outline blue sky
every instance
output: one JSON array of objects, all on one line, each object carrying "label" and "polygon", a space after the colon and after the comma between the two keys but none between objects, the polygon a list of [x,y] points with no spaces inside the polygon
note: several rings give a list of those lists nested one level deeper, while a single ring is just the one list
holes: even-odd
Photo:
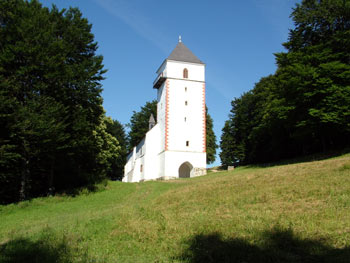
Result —
[{"label": "blue sky", "polygon": [[[219,144],[222,128],[231,108],[230,102],[236,97],[253,88],[255,83],[262,77],[274,73],[276,67],[273,53],[280,52],[284,50],[281,44],[287,40],[289,29],[294,27],[289,15],[298,0],[185,0],[42,0],[43,4],[47,6],[54,4],[59,8],[78,7],[93,26],[92,31],[99,46],[97,53],[104,56],[104,65],[108,71],[103,82],[103,90],[104,107],[108,115],[124,124],[128,123],[134,110],[139,111],[146,101],[150,101],[156,98],[156,91],[151,87],[156,76],[155,72],[163,61],[175,47],[178,41],[178,36],[181,35],[183,43],[201,60],[206,63],[206,100],[209,112],[214,121],[214,130]],[[220,160],[218,156],[214,165],[220,165]]]}]

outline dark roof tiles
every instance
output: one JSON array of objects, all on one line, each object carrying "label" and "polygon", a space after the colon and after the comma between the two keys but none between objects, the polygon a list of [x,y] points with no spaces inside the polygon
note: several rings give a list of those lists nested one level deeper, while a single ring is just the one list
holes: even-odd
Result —
[{"label": "dark roof tiles", "polygon": [[202,64],[205,64],[195,56],[182,42],[179,42],[175,48],[172,52],[167,59],[170,60],[186,62]]}]

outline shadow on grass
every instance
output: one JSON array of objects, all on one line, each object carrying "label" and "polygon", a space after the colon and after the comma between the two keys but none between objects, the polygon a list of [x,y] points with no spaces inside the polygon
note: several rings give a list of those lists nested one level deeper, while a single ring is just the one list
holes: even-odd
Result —
[{"label": "shadow on grass", "polygon": [[349,148],[337,151],[333,151],[322,153],[318,153],[316,154],[303,156],[289,159],[286,159],[274,162],[266,163],[260,163],[243,166],[246,168],[265,167],[270,167],[284,165],[300,163],[316,161],[320,161],[331,158],[338,157],[342,155],[350,153],[350,148]]},{"label": "shadow on grass", "polygon": [[300,262],[350,262],[350,246],[342,249],[333,248],[326,245],[321,241],[308,239],[301,239],[295,236],[291,230],[283,230],[275,229],[270,232],[266,232],[262,235],[262,239],[258,246],[243,239],[223,239],[219,233],[214,233],[207,235],[198,235],[190,240],[190,248],[176,259],[182,262],[191,262],[195,263],[203,262],[207,263],[214,262]]},{"label": "shadow on grass", "polygon": [[108,180],[106,179],[94,184],[89,184],[81,187],[69,188],[61,191],[56,194],[61,195],[65,195],[69,196],[74,197],[81,195],[87,195],[95,193],[105,191],[108,185]]},{"label": "shadow on grass", "polygon": [[12,240],[0,245],[0,263],[8,263],[13,262],[20,263],[24,262],[29,263],[37,263],[41,262],[50,263],[56,262],[54,263],[87,262],[88,260],[87,253],[82,252],[81,250],[76,247],[75,248],[68,244],[69,242],[64,238],[58,238],[54,236],[49,236],[45,235],[47,236],[42,236],[39,240],[35,241],[30,240],[25,238],[20,238]]}]

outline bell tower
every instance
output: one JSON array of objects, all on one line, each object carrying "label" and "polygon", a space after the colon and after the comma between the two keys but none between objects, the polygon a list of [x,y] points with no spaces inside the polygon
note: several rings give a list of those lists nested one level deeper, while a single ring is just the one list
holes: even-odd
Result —
[{"label": "bell tower", "polygon": [[157,71],[157,77],[153,84],[153,88],[157,90],[157,121],[160,127],[160,159],[159,174],[169,178],[186,177],[191,177],[206,174],[206,123],[205,100],[205,64],[194,55],[182,42],[181,37],[179,37],[179,42],[169,56],[162,64]]}]

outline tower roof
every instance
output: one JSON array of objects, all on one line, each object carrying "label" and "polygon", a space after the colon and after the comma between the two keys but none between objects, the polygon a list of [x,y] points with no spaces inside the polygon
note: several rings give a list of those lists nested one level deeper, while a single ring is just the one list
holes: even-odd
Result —
[{"label": "tower roof", "polygon": [[181,37],[177,45],[167,59],[170,60],[186,62],[202,64],[205,64],[195,56],[181,41]]}]

